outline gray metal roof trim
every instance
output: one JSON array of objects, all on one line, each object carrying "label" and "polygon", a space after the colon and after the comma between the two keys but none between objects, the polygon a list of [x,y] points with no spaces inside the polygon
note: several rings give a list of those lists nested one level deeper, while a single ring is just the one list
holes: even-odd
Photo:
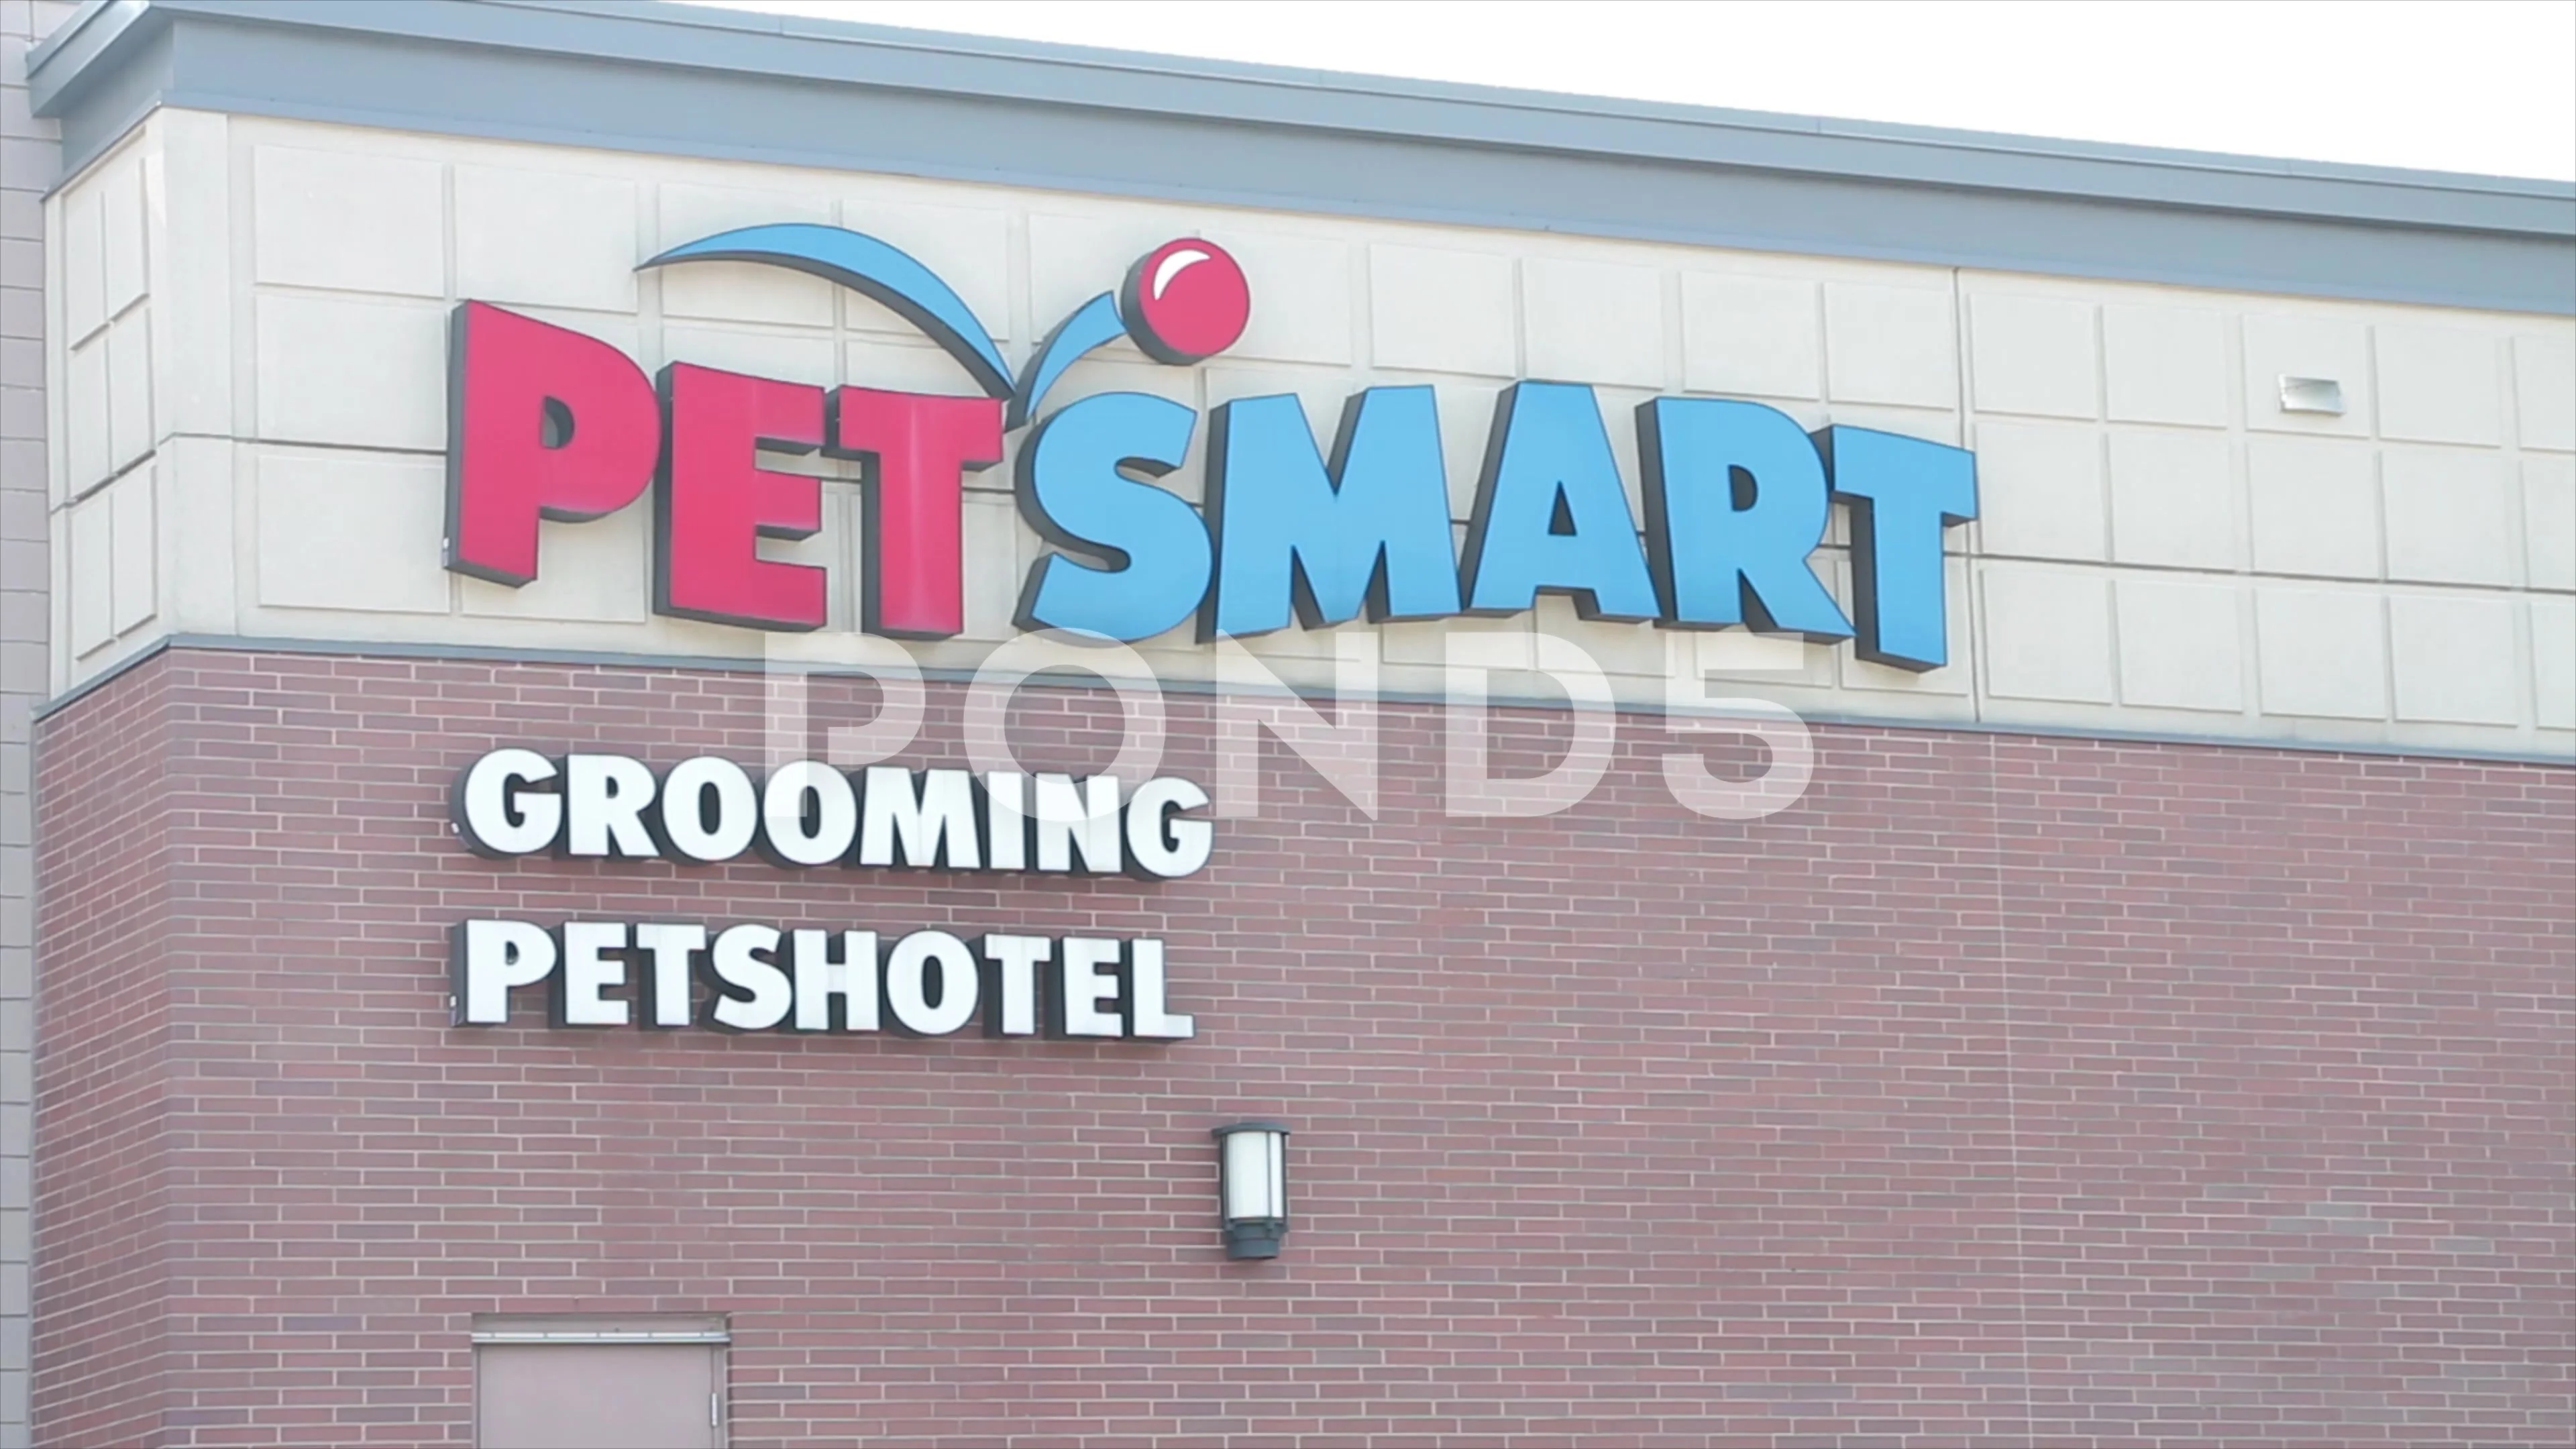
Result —
[{"label": "gray metal roof trim", "polygon": [[[118,93],[126,111],[159,103],[462,133],[1326,211],[2228,287],[2549,312],[2576,312],[2576,184],[2198,153],[1592,98],[1002,40],[670,4],[612,6],[596,0],[95,0],[29,55],[33,99],[42,114],[81,109],[84,90]],[[974,107],[981,145],[971,166],[927,138],[903,154],[811,134],[817,108],[858,103],[924,115],[961,102]],[[476,114],[459,114],[453,88],[416,82],[478,56],[584,62],[582,107],[486,91]],[[1560,168],[1584,160],[1661,168],[1667,178],[1698,177],[1703,193],[1689,208],[1566,194]],[[254,85],[240,83],[241,46],[168,47],[157,74],[99,87],[163,30],[247,31],[295,33]],[[1436,177],[1359,196],[1325,188],[1318,156],[1355,146],[1399,169],[1476,152],[1478,178]],[[643,92],[692,85],[737,94],[747,81],[764,87],[765,113],[696,133],[658,118],[709,111],[639,103]],[[1141,163],[1012,141],[1044,114],[1160,146]],[[1229,144],[1305,140],[1309,153],[1269,166],[1259,187],[1205,164],[1218,130]],[[2106,242],[2073,209],[2091,205],[2163,223],[2156,244]],[[100,107],[86,126],[66,125],[67,168],[86,162],[131,118]],[[1933,226],[1891,226],[1851,211],[1858,192],[1940,213]],[[1963,225],[1959,205],[2052,206],[2063,258],[2031,212]],[[368,68],[393,84],[355,91],[338,71]],[[322,64],[314,41],[353,47],[347,68]],[[2175,225],[2218,227],[2197,245],[2176,246]],[[1786,219],[1728,220],[1761,202]],[[2429,268],[2424,247],[2471,248]],[[1780,185],[1807,188],[1785,209]],[[1526,168],[1518,188],[1497,168]]]},{"label": "gray metal roof trim", "polygon": [[[662,64],[1140,111],[1455,141],[1819,172],[1874,179],[2032,190],[2359,219],[2576,235],[2576,183],[2203,152],[1617,99],[1183,57],[725,10],[659,0],[610,6],[597,0],[91,0],[89,7],[29,55],[30,80],[43,80],[62,44],[100,20],[151,12]],[[2533,203],[2544,209],[2512,217],[2441,216],[2373,207],[2320,206],[2319,186],[2417,192]],[[1273,100],[1261,113],[1102,89],[1105,74],[1228,88]],[[2209,182],[2261,182],[2303,196],[2187,195],[2182,187],[2121,187],[2085,180],[2082,170],[2133,176],[2170,171]],[[1840,152],[1735,154],[1696,138],[1724,137],[1741,145],[1847,145],[1943,156],[1964,169],[1894,165]],[[995,75],[888,75],[853,52],[887,52],[1018,71],[1019,86],[994,86]],[[1297,103],[1318,93],[1369,103],[1385,115],[1318,114]],[[745,54],[667,31],[723,32],[760,48]],[[805,64],[781,69],[789,53]],[[1051,73],[1058,85],[1029,84]]]}]

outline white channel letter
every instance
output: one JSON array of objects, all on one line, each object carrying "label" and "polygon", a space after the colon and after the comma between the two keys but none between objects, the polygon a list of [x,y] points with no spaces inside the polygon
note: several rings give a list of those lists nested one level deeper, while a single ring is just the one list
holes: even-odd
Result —
[{"label": "white channel letter", "polygon": [[662,783],[659,808],[664,837],[679,856],[702,863],[721,863],[741,855],[752,843],[760,820],[758,795],[742,767],[720,757],[696,756],[671,767]]},{"label": "white channel letter", "polygon": [[999,1036],[1030,1036],[1039,1032],[1036,967],[1052,958],[1054,942],[1046,937],[995,934],[982,937],[981,950],[990,966],[985,991],[987,1000],[986,1021],[989,1034]]},{"label": "white channel letter", "polygon": [[1050,996],[1053,1035],[1074,1038],[1123,1036],[1126,1027],[1116,1004],[1120,989],[1118,968],[1122,958],[1121,944],[1114,939],[1067,937],[1062,940],[1057,989]]},{"label": "white channel letter", "polygon": [[711,1013],[711,1024],[721,1029],[744,1032],[770,1030],[785,1020],[792,1006],[793,992],[787,975],[773,963],[781,935],[773,926],[745,924],[728,928],[717,935],[711,948],[711,966],[717,978],[747,994],[747,998],[719,991]]},{"label": "white channel letter", "polygon": [[545,980],[558,966],[558,949],[553,935],[526,921],[468,920],[458,925],[453,953],[452,1018],[455,1025],[504,1025],[509,1015],[509,991]]},{"label": "white channel letter", "polygon": [[998,871],[1022,871],[1027,869],[1029,824],[1027,810],[1027,777],[1015,771],[992,771],[982,776],[982,792],[984,801],[988,868]]},{"label": "white channel letter", "polygon": [[516,748],[491,750],[473,763],[462,777],[457,790],[455,818],[469,848],[480,854],[503,857],[530,854],[550,848],[561,826],[564,805],[559,793],[521,788],[555,780],[560,772],[555,762],[534,751]]},{"label": "white channel letter", "polygon": [[862,798],[858,864],[865,866],[907,866],[917,868],[979,869],[981,864],[972,775],[963,770],[934,768],[916,773],[900,766],[868,766]]},{"label": "white channel letter", "polygon": [[571,921],[561,926],[561,964],[553,988],[553,1025],[565,1027],[626,1026],[631,1019],[628,1001],[606,998],[599,993],[605,988],[625,986],[628,966],[623,958],[608,953],[624,951],[630,934],[624,923]]},{"label": "white channel letter", "polygon": [[1127,944],[1127,977],[1130,1035],[1139,1039],[1186,1040],[1195,1035],[1194,1016],[1168,1012],[1164,943],[1156,938],[1138,938]]},{"label": "white channel letter", "polygon": [[574,754],[565,758],[566,851],[575,857],[606,857],[653,858],[659,853],[641,815],[657,793],[652,771],[637,760],[625,756]]},{"label": "white channel letter", "polygon": [[1212,853],[1213,825],[1209,820],[1180,818],[1179,812],[1201,808],[1210,803],[1207,793],[1192,782],[1174,777],[1159,777],[1140,786],[1126,802],[1125,833],[1129,857],[1140,870],[1164,879],[1192,875],[1206,866]]},{"label": "white channel letter", "polygon": [[707,950],[708,936],[703,925],[687,924],[642,923],[633,928],[637,947],[649,954],[648,967],[643,984],[647,1007],[644,1024],[657,1029],[685,1028],[692,1024],[693,990],[691,967],[693,954]]},{"label": "white channel letter", "polygon": [[846,858],[854,841],[857,818],[856,794],[847,776],[821,761],[801,760],[782,765],[769,776],[763,787],[762,826],[768,853],[782,863],[798,866],[821,866]]},{"label": "white channel letter", "polygon": [[[837,956],[832,949],[831,932],[800,928],[791,933],[790,952],[794,986],[794,1029],[802,1032],[879,1030],[877,933],[858,930],[842,931]],[[834,1000],[840,1002],[840,1022],[835,1026]]]},{"label": "white channel letter", "polygon": [[1118,779],[1110,776],[1093,776],[1084,781],[1079,793],[1071,776],[1043,773],[1034,778],[1034,825],[1036,869],[1042,872],[1074,871],[1072,856],[1078,851],[1084,872],[1117,873],[1123,870]]},{"label": "white channel letter", "polygon": [[1215,814],[1219,818],[1249,818],[1258,814],[1260,798],[1260,730],[1266,728],[1365,816],[1376,820],[1379,776],[1378,641],[1374,634],[1345,632],[1335,635],[1334,719],[1329,720],[1233,638],[1221,636],[1214,643],[1217,668]]},{"label": "white channel letter", "polygon": [[[924,1037],[948,1035],[963,1027],[975,1015],[981,979],[972,953],[961,939],[941,930],[921,930],[908,934],[889,951],[885,968],[885,997],[897,1028]],[[936,1004],[931,1003],[928,976],[934,966],[939,978]]]}]

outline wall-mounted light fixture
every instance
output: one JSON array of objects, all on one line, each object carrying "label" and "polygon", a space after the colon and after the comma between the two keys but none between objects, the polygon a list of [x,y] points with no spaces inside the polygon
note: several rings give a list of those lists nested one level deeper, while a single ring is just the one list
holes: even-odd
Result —
[{"label": "wall-mounted light fixture", "polygon": [[2279,401],[2282,412],[2340,416],[2347,410],[2338,379],[2279,375]]},{"label": "wall-mounted light fixture", "polygon": [[1286,1187],[1285,1146],[1291,1129],[1275,1121],[1245,1121],[1213,1128],[1219,1148],[1221,1221],[1228,1259],[1264,1259],[1276,1257],[1288,1226]]}]

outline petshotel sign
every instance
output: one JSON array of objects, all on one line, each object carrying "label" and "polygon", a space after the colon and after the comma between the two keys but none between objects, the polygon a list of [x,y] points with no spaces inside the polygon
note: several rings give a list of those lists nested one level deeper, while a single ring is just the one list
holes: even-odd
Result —
[{"label": "petshotel sign", "polygon": [[[963,631],[962,476],[1000,462],[1006,433],[1027,427],[1013,482],[1021,514],[1054,547],[1020,583],[1017,625],[1136,642],[1195,619],[1201,640],[1347,622],[1516,615],[1546,592],[1569,596],[1583,618],[1852,640],[1863,658],[1920,671],[1947,663],[1942,535],[1977,512],[1972,456],[1945,444],[1843,425],[1808,433],[1778,409],[1726,398],[1656,397],[1635,409],[1645,519],[1633,517],[1596,398],[1587,385],[1528,379],[1499,393],[1462,553],[1453,543],[1436,401],[1429,386],[1370,387],[1349,398],[1329,447],[1319,445],[1295,396],[1240,398],[1210,413],[1203,511],[1150,481],[1180,467],[1200,418],[1159,396],[1111,391],[1044,408],[1069,364],[1122,335],[1163,365],[1191,366],[1232,346],[1250,320],[1250,282],[1221,246],[1188,237],[1157,247],[1057,326],[1015,376],[970,308],[920,261],[863,233],[801,223],[732,230],[665,252],[646,267],[719,260],[791,267],[858,290],[911,321],[961,365],[978,394],[801,385],[673,361],[655,380],[607,343],[475,300],[452,314],[446,561],[450,569],[515,588],[538,577],[540,520],[592,521],[652,493],[654,608],[665,615],[772,630],[817,630],[827,618],[826,570],[758,555],[758,540],[810,537],[821,525],[821,480],[760,467],[761,452],[824,452],[862,465],[862,629],[894,638],[945,639]],[[1118,779],[794,763],[766,776],[706,757],[657,773],[631,758],[500,749],[459,775],[454,823],[476,853],[719,862],[753,853],[784,870],[834,866],[1189,875],[1207,864],[1213,835],[1197,785],[1158,777],[1123,794]],[[513,990],[543,988],[553,1025],[949,1034],[979,1018],[994,1036],[1179,1040],[1196,1027],[1168,1008],[1161,941],[917,931],[903,934],[648,922],[493,921],[462,922],[452,931],[452,1019],[461,1027],[504,1023]],[[1848,617],[1809,563],[1838,500],[1850,510],[1854,609]]]}]

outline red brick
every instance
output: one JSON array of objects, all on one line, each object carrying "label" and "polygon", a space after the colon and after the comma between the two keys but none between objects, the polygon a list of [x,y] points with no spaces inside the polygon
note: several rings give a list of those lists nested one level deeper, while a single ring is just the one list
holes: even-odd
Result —
[{"label": "red brick", "polygon": [[[1440,720],[1426,708],[1388,708],[1383,818],[1369,823],[1294,760],[1274,756],[1264,820],[1223,823],[1212,869],[1178,883],[477,860],[447,833],[444,797],[457,768],[493,744],[759,755],[762,685],[756,675],[171,650],[45,721],[39,746],[42,872],[35,1418],[43,1445],[469,1444],[474,1312],[727,1312],[737,1446],[1534,1446],[2563,1444],[2571,1433],[2576,771],[2533,765],[1823,726],[1815,787],[1790,813],[1737,825],[1683,813],[1660,784],[1661,733],[1635,720],[1595,798],[1548,821],[1445,820],[1439,809]],[[1199,1040],[1178,1047],[592,1033],[445,1026],[444,931],[471,911],[1164,933]],[[1295,1231],[1275,1264],[1227,1264],[1215,1235],[1210,1124],[1257,1113],[1295,1121]],[[1103,695],[1032,691],[1015,711],[1052,766],[1097,766],[1117,735]],[[1503,724],[1503,769],[1536,773],[1563,720],[1522,714]],[[1208,779],[1203,700],[1177,699],[1171,769]],[[938,689],[916,763],[958,763],[956,694]],[[867,714],[866,684],[816,680],[816,727]]]}]

